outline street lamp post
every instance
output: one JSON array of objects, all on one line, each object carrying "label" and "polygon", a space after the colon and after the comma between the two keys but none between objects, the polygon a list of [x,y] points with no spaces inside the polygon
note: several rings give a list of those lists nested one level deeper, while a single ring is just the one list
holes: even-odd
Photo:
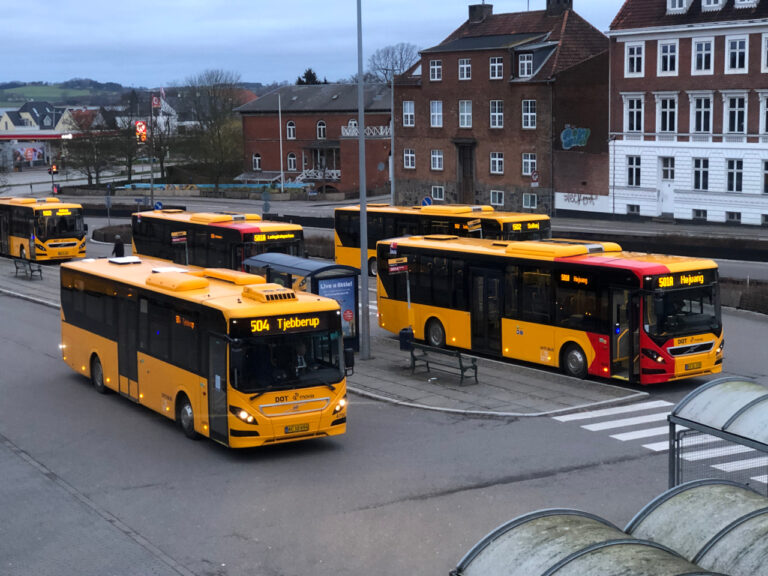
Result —
[{"label": "street lamp post", "polygon": [[396,69],[392,67],[391,72],[392,76],[391,81],[391,109],[390,132],[391,139],[390,148],[390,182],[391,196],[390,203],[393,207],[396,203],[395,182],[395,112],[394,103],[395,79]]},{"label": "street lamp post", "polygon": [[368,247],[367,224],[366,195],[365,150],[364,84],[362,50],[362,31],[361,0],[357,0],[358,96],[358,125],[359,159],[360,213],[360,236],[361,272],[360,299],[361,307],[360,359],[365,360],[370,359],[370,334],[368,264]]}]

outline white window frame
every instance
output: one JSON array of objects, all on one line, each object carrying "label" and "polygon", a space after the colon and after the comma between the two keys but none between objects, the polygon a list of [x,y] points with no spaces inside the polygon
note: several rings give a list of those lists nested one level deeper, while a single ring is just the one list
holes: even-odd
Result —
[{"label": "white window frame", "polygon": [[661,178],[662,181],[673,182],[675,179],[675,156],[668,156],[660,158]]},{"label": "white window frame", "polygon": [[[657,76],[664,77],[677,76],[679,67],[679,40],[676,39],[672,40],[659,40],[657,44]],[[664,54],[665,47],[671,49],[670,53]],[[666,63],[668,70],[663,70],[666,56],[667,61]]]},{"label": "white window frame", "polygon": [[[645,41],[640,42],[627,42],[625,45],[625,54],[624,77],[627,78],[640,78],[644,77],[645,63]],[[632,59],[637,60],[639,59],[640,66],[640,71],[630,72],[630,62]],[[631,55],[632,49],[639,49],[639,55],[636,53]]]},{"label": "white window frame", "polygon": [[764,194],[768,194],[768,160],[763,160],[762,164],[763,168],[763,188],[762,193]]},{"label": "white window frame", "polygon": [[[725,59],[724,57],[725,74],[747,74],[749,69],[749,35],[732,35],[725,37]],[[731,68],[731,42],[737,42],[743,40],[745,44],[744,53],[744,68]]]},{"label": "white window frame", "polygon": [[538,197],[536,193],[525,192],[523,195],[523,209],[537,209],[537,199]]},{"label": "white window frame", "polygon": [[434,100],[430,102],[430,127],[435,128],[443,128],[443,115],[442,100]]},{"label": "white window frame", "polygon": [[504,58],[499,56],[494,57],[489,57],[489,79],[494,80],[499,80],[503,79],[503,72]]},{"label": "white window frame", "polygon": [[404,100],[402,103],[402,121],[404,127],[415,127],[415,101],[409,100]]},{"label": "white window frame", "polygon": [[415,158],[415,149],[405,148],[403,151],[403,169],[416,169]]},{"label": "white window frame", "polygon": [[294,121],[288,121],[286,124],[286,140],[296,140],[296,126]]},{"label": "white window frame", "polygon": [[[746,135],[747,131],[748,118],[748,93],[745,91],[721,91],[723,100],[723,135]],[[743,99],[744,104],[742,112],[742,130],[734,130],[731,121],[731,102],[735,99]]]},{"label": "white window frame", "polygon": [[524,99],[522,102],[522,128],[528,130],[533,130],[537,128],[537,101],[532,99]]},{"label": "white window frame", "polygon": [[744,160],[740,158],[728,158],[726,161],[726,191],[732,193],[739,193],[743,192],[744,166]]},{"label": "white window frame", "polygon": [[637,155],[626,155],[627,173],[627,187],[640,187],[641,185],[642,170],[641,161],[641,156]]},{"label": "white window frame", "polygon": [[[668,135],[673,134],[677,134],[678,130],[678,110],[679,110],[677,93],[655,93],[656,107],[656,133]],[[664,130],[663,122],[666,114],[667,125]],[[668,118],[669,114],[673,115],[671,124]],[[668,103],[672,104],[671,108]],[[667,107],[665,110],[665,104]]]},{"label": "white window frame", "polygon": [[504,206],[504,190],[490,190],[490,205],[495,206]]},{"label": "white window frame", "polygon": [[[710,91],[688,91],[690,107],[689,132],[695,136],[705,135],[710,138],[713,129],[714,93]],[[708,100],[708,108],[702,108],[702,113],[707,110],[708,114],[708,122],[706,130],[697,130],[696,127],[697,114],[699,111],[696,104],[700,101]]]},{"label": "white window frame", "polygon": [[490,123],[489,125],[491,129],[502,129],[504,126],[504,100],[491,100],[489,105],[490,117]]},{"label": "white window frame", "polygon": [[722,8],[724,0],[702,0],[702,11],[705,12],[718,10]]},{"label": "white window frame", "polygon": [[461,81],[471,80],[471,58],[458,58],[458,79]]},{"label": "white window frame", "polygon": [[[692,38],[691,49],[691,75],[714,75],[715,50],[715,41],[714,37],[697,37]],[[697,68],[697,45],[707,43],[709,44],[709,67],[700,69]]]},{"label": "white window frame", "polygon": [[430,169],[434,171],[443,171],[444,167],[444,160],[443,151],[438,149],[432,149],[430,156]]},{"label": "white window frame", "polygon": [[253,153],[252,156],[252,167],[253,171],[262,171],[261,163],[262,159],[261,155],[257,153]]},{"label": "white window frame", "polygon": [[761,39],[761,73],[768,73],[768,33],[763,33]]},{"label": "white window frame", "polygon": [[297,158],[295,153],[292,152],[287,155],[287,171],[292,172],[297,171]]},{"label": "white window frame", "polygon": [[443,186],[433,185],[431,188],[431,196],[433,200],[438,201],[445,201],[445,187]]},{"label": "white window frame", "polygon": [[537,157],[536,153],[522,153],[522,175],[529,176],[533,174],[537,169]]},{"label": "white window frame", "polygon": [[325,140],[327,135],[327,126],[324,120],[319,120],[316,125],[316,135],[318,140]]},{"label": "white window frame", "polygon": [[[624,105],[624,115],[623,132],[626,134],[635,134],[639,135],[644,133],[645,109],[645,93],[623,93],[621,94]],[[638,110],[630,110],[630,103],[640,101],[640,107],[639,112],[640,118],[639,125],[639,129],[630,130],[630,115],[637,114]]]},{"label": "white window frame", "polygon": [[459,100],[459,128],[472,128],[472,100]]},{"label": "white window frame", "polygon": [[[700,158],[692,158],[693,171],[693,190],[698,191],[709,191],[709,158]],[[697,178],[698,180],[698,186],[697,183]]]},{"label": "white window frame", "polygon": [[529,78],[533,76],[533,53],[522,53],[518,55],[518,78]]},{"label": "white window frame", "polygon": [[437,82],[442,81],[442,60],[429,60],[429,78],[431,82]]},{"label": "white window frame", "polygon": [[761,142],[763,143],[768,142],[768,90],[757,90],[760,103],[759,132],[761,136]]},{"label": "white window frame", "polygon": [[504,174],[504,152],[490,152],[490,174],[499,175]]}]

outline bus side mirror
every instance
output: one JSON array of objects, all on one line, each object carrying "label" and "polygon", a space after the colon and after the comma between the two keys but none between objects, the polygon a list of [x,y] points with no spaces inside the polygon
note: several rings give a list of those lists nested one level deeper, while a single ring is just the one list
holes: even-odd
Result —
[{"label": "bus side mirror", "polygon": [[87,234],[88,230],[88,225],[89,224],[85,223],[83,225],[83,229]]},{"label": "bus side mirror", "polygon": [[348,377],[354,375],[354,362],[355,364],[354,350],[351,348],[345,348],[344,351],[345,375]]}]

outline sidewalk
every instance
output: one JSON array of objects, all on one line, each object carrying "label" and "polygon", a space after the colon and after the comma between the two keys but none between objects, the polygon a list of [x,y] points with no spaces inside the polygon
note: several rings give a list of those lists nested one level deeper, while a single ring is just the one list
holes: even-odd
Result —
[{"label": "sidewalk", "polygon": [[[542,416],[565,411],[629,401],[648,396],[646,392],[633,391],[598,381],[574,379],[555,372],[486,359],[478,359],[478,384],[467,378],[462,386],[459,376],[441,371],[428,372],[421,366],[411,375],[409,352],[399,350],[399,340],[378,328],[375,317],[371,317],[371,358],[367,360],[356,359],[354,374],[348,380],[348,388],[353,394],[402,406],[441,411],[471,416],[512,418],[526,416]],[[0,293],[54,308],[59,308],[59,266],[55,264],[43,265],[43,279],[28,279],[22,275],[16,275],[12,259],[0,258]],[[88,256],[107,255],[111,246],[88,242]]]}]

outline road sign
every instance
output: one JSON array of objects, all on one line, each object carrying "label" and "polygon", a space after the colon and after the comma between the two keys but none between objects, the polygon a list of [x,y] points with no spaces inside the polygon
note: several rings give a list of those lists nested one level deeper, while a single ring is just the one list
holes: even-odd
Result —
[{"label": "road sign", "polygon": [[406,272],[408,271],[407,257],[399,257],[397,258],[392,258],[388,259],[388,268],[389,274],[396,274]]},{"label": "road sign", "polygon": [[186,231],[175,231],[171,233],[171,240],[172,244],[186,243],[187,239],[187,235]]},{"label": "road sign", "polygon": [[432,205],[432,198],[428,196],[427,196],[422,199],[421,204],[423,206],[428,206]]},{"label": "road sign", "polygon": [[473,219],[475,220],[468,221],[467,224],[467,228],[469,232],[471,232],[476,231],[481,229],[481,220],[479,219]]},{"label": "road sign", "polygon": [[160,210],[164,207],[163,206],[162,202],[158,201],[156,203],[155,201],[154,208],[156,210]]},{"label": "road sign", "polygon": [[531,174],[531,187],[538,187],[539,185],[539,173],[537,170],[533,170]]}]

